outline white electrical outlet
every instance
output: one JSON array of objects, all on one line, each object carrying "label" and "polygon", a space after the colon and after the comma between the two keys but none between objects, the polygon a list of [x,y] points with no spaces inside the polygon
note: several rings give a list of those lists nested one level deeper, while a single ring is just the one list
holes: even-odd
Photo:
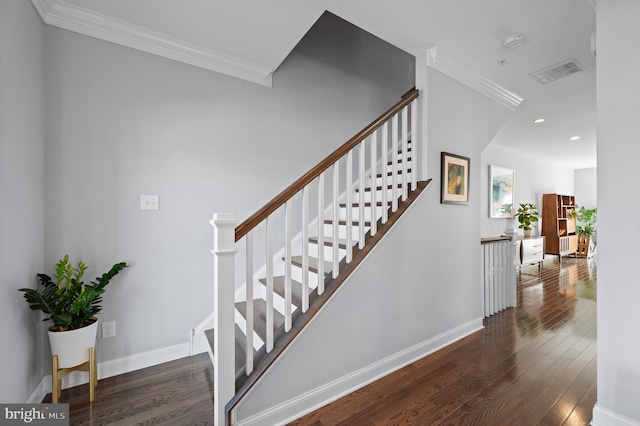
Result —
[{"label": "white electrical outlet", "polygon": [[143,210],[159,210],[159,199],[158,195],[141,195],[140,198],[140,209]]},{"label": "white electrical outlet", "polygon": [[103,322],[102,325],[102,337],[103,339],[108,338],[115,337],[116,333],[116,326],[115,321],[111,321],[107,322]]}]

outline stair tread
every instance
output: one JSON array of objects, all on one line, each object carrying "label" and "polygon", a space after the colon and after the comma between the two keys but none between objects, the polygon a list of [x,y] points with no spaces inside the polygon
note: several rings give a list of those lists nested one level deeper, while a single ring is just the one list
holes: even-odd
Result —
[{"label": "stair tread", "polygon": [[[351,204],[352,208],[355,208],[360,206],[360,203],[356,202]],[[371,202],[365,202],[364,205],[364,207],[371,207]],[[382,207],[382,201],[377,201],[376,204],[377,206]],[[341,205],[340,203],[340,207],[344,208],[348,207],[346,203],[342,203]],[[392,201],[387,201],[387,205],[390,206],[392,205]]]},{"label": "stair tread", "polygon": [[[382,186],[376,186],[375,190],[379,191],[383,189]],[[366,189],[365,187],[365,192],[369,192],[372,191],[371,187],[367,187]],[[393,189],[393,185],[391,184],[392,185],[387,185],[387,189],[389,190]],[[402,187],[402,183],[398,183],[396,187],[400,188]],[[359,188],[356,188],[356,192],[359,192]]]},{"label": "stair tread", "polygon": [[[318,258],[313,257],[309,256],[308,258],[309,266],[309,270],[317,274],[319,261]],[[299,267],[302,267],[302,256],[292,256],[292,264]],[[332,263],[325,260],[324,263],[324,273],[327,274],[331,271],[333,266]]]},{"label": "stair tread", "polygon": [[[359,226],[362,223],[356,220],[352,220],[352,225],[355,226]],[[371,221],[369,220],[365,220],[362,224],[365,226],[369,226],[371,225]],[[327,224],[333,224],[333,219],[325,219],[324,223]],[[345,225],[347,224],[346,220],[339,220],[338,223],[340,225]]]},{"label": "stair tread", "polygon": [[[265,299],[254,299],[254,330],[263,341],[266,341],[266,315],[267,309]],[[274,322],[274,330],[283,325],[284,323],[284,317],[281,313],[274,309],[273,308]],[[237,302],[236,307],[241,314],[246,318],[246,302]]]},{"label": "stair tread", "polygon": [[[403,161],[411,162],[412,161],[412,157],[407,157],[406,159],[404,158],[398,158],[397,163],[399,164],[403,163]],[[392,166],[393,164],[393,160],[391,160],[387,162],[387,166]]]},{"label": "stair tread", "polygon": [[[292,279],[292,304],[299,308],[302,306],[302,283]],[[273,280],[274,292],[284,298],[285,296],[285,276],[275,276]],[[263,278],[258,281],[266,286],[267,281],[266,278]],[[312,289],[308,287],[310,295]]]},{"label": "stair tread", "polygon": [[[236,323],[235,328],[235,371],[238,371],[244,367],[245,363],[245,351],[244,349],[246,340],[244,332],[240,328]],[[215,333],[215,329],[209,329],[204,332],[213,353],[214,345]],[[255,348],[253,351],[254,355],[256,354]]]},{"label": "stair tread", "polygon": [[[402,175],[403,174],[403,170],[402,169],[398,169],[397,172],[398,175]],[[382,178],[383,174],[384,173],[378,173],[376,176],[376,178]],[[393,171],[391,171],[387,173],[387,176],[393,176]],[[407,168],[407,173],[411,173],[411,168]]]},{"label": "stair tread", "polygon": [[[244,367],[246,363],[246,354],[245,350],[246,340],[246,336],[236,323],[235,330],[235,371],[238,371]],[[255,355],[256,351],[254,349],[253,354]]]},{"label": "stair tread", "polygon": [[[339,238],[338,241],[338,247],[342,249],[346,249],[347,247],[347,240],[343,238]],[[325,237],[324,242],[324,246],[331,247],[333,247],[333,238],[331,237]],[[316,244],[318,244],[320,238],[316,237],[309,237],[309,242]]]}]

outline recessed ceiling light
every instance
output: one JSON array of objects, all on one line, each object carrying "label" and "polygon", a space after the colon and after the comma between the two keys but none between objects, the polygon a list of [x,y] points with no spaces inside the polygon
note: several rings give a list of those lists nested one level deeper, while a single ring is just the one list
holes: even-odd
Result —
[{"label": "recessed ceiling light", "polygon": [[543,118],[538,118],[533,121],[533,122],[537,124],[540,123],[544,122],[546,120]]},{"label": "recessed ceiling light", "polygon": [[580,136],[574,136],[570,138],[571,141],[575,141],[580,139]]},{"label": "recessed ceiling light", "polygon": [[511,48],[515,48],[519,46],[523,43],[524,37],[522,34],[517,33],[511,35],[504,39],[503,44],[504,47]]}]

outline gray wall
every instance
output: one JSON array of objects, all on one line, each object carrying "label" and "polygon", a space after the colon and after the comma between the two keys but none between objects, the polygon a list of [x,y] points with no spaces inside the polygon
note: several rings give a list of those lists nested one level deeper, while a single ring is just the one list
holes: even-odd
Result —
[{"label": "gray wall", "polygon": [[[502,235],[508,227],[518,227],[518,220],[489,218],[489,165],[497,165],[515,170],[515,182],[514,191],[516,208],[521,203],[535,203],[541,209],[541,195],[547,193],[557,193],[571,195],[575,195],[578,205],[582,202],[576,190],[574,192],[574,170],[554,163],[548,162],[525,156],[511,149],[491,143],[482,154],[481,169],[481,205],[480,216],[482,220],[482,237],[490,237]],[[533,229],[533,235],[540,235],[541,225]]]},{"label": "gray wall", "polygon": [[[430,68],[427,73],[427,88],[422,93],[421,101],[427,100],[428,136],[427,154],[429,175],[434,178],[432,184],[395,227],[380,243],[328,303],[324,309],[300,335],[296,345],[290,346],[239,407],[239,420],[251,419],[252,424],[278,424],[318,407],[348,391],[352,391],[410,361],[482,327],[480,263],[480,154],[512,112],[506,108]],[[471,185],[469,206],[440,204],[439,175],[441,150],[471,157]]]},{"label": "gray wall", "polygon": [[37,273],[43,269],[43,165],[44,141],[43,137],[44,69],[44,28],[29,1],[0,1],[0,272],[0,315],[2,348],[0,354],[0,402],[25,402],[44,374],[45,359],[43,353],[44,326],[38,315],[29,310],[17,288],[35,286]]},{"label": "gray wall", "polygon": [[626,218],[640,208],[640,198],[633,188],[640,175],[638,164],[640,129],[638,122],[638,101],[640,97],[640,57],[629,53],[640,47],[640,28],[637,24],[637,18],[640,14],[640,2],[633,0],[599,0],[597,14],[597,101],[598,115],[597,128],[598,150],[598,329],[597,401],[592,424],[597,426],[631,424],[640,424],[640,341],[638,337],[638,302],[640,298],[640,286],[633,267],[637,261],[637,253],[629,248],[640,239],[640,226]]},{"label": "gray wall", "polygon": [[589,209],[597,207],[597,168],[587,168],[585,169],[577,169],[574,174],[575,178],[575,187],[576,203],[581,206],[584,206]]},{"label": "gray wall", "polygon": [[[425,220],[431,232],[430,245],[425,260],[430,270],[430,277],[437,283],[449,283],[463,288],[457,288],[457,294],[465,294],[464,303],[443,304],[459,315],[468,313],[468,309],[480,309],[481,298],[479,274],[480,268],[480,255],[481,222],[479,213],[481,209],[481,155],[495,135],[510,116],[512,111],[434,70],[428,69],[428,175],[434,177],[434,187],[429,195],[435,207]],[[440,204],[441,151],[471,157],[469,206]]]},{"label": "gray wall", "polygon": [[[208,222],[214,212],[234,212],[242,221],[394,103],[414,84],[412,56],[344,25],[342,21],[330,15],[293,52],[274,75],[274,87],[270,89],[54,28],[46,28],[46,73],[45,264],[50,265],[66,253],[89,264],[91,274],[101,273],[120,259],[133,265],[118,276],[105,296],[102,321],[117,320],[117,337],[100,342],[100,360],[107,361],[189,341],[189,330],[212,311],[212,229]],[[139,211],[140,194],[158,194],[160,211]]]}]

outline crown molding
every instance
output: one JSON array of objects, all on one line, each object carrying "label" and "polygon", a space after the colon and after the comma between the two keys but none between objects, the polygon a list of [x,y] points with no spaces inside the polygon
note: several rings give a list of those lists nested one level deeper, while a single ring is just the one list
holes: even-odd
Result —
[{"label": "crown molding", "polygon": [[443,52],[437,46],[428,50],[428,56],[427,65],[436,70],[494,100],[511,110],[515,110],[524,99],[515,93],[482,76],[470,65],[458,59]]},{"label": "crown molding", "polygon": [[250,62],[177,39],[70,4],[62,0],[30,0],[44,23],[50,25],[159,56],[180,62],[266,86],[272,87],[272,69]]}]

